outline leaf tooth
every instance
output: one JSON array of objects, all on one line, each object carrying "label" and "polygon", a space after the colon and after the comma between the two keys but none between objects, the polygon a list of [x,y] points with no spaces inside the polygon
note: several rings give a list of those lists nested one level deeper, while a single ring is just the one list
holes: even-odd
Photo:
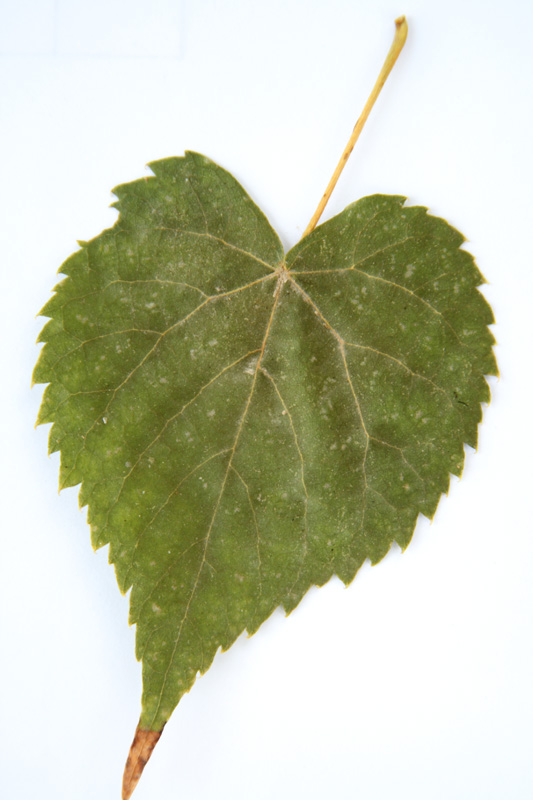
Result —
[{"label": "leaf tooth", "polygon": [[148,162],[147,166],[157,178],[163,178],[168,176],[171,171],[174,175],[179,161],[180,162],[186,162],[186,154],[183,156],[173,157],[169,157]]},{"label": "leaf tooth", "polygon": [[[42,348],[40,352],[32,374],[32,378],[31,385],[32,387],[37,384],[50,383],[50,378],[48,372],[48,365],[46,362],[46,354],[43,353],[44,348]],[[37,343],[41,343],[43,341],[42,337],[44,332],[44,328]]]},{"label": "leaf tooth", "polygon": [[[194,161],[199,154],[191,151],[185,151],[184,156],[178,157],[172,157],[160,159],[148,163],[147,166],[154,174],[158,179],[169,180],[175,179],[178,170],[181,166],[185,166],[187,162]],[[204,163],[214,164],[214,163],[205,157],[201,156],[199,157],[205,159]]]},{"label": "leaf tooth", "polygon": [[[135,197],[139,192],[139,190],[144,190],[146,183],[153,180],[154,176],[152,175],[148,175],[133,181],[115,186],[111,191],[112,194],[116,196],[119,200]],[[111,204],[116,206],[116,203]]]}]

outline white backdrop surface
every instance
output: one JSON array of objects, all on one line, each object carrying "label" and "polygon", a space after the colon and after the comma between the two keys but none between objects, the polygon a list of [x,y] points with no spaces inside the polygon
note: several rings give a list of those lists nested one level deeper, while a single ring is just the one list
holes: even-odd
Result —
[{"label": "white backdrop surface", "polygon": [[74,488],[57,495],[58,456],[46,457],[48,426],[33,429],[43,387],[29,388],[38,348],[33,344],[45,320],[34,315],[49,297],[58,266],[78,245],[114,223],[110,187],[143,176],[145,162],[197,149],[232,171],[267,215],[288,249],[301,237],[391,44],[395,17],[405,12],[411,29],[406,47],[366,127],[325,214],[331,216],[359,197],[376,192],[403,194],[459,227],[488,282],[483,291],[495,310],[500,380],[490,380],[494,400],[486,411],[477,454],[468,449],[463,480],[454,479],[431,524],[422,518],[405,555],[395,547],[377,567],[364,566],[348,590],[337,580],[309,593],[290,618],[277,611],[253,638],[242,638],[215,662],[175,711],[135,794],[136,800],[253,800],[338,797],[371,800],[529,800],[533,795],[533,588],[531,379],[533,55],[530,42],[533,7],[527,0],[448,2],[369,0],[224,0],[1,0],[0,45],[2,325],[2,520],[0,578],[0,794],[8,800],[118,800],[123,766],[140,710],[141,670],[134,658],[134,631],[127,626],[127,598],[120,597],[105,549],[93,554]]}]

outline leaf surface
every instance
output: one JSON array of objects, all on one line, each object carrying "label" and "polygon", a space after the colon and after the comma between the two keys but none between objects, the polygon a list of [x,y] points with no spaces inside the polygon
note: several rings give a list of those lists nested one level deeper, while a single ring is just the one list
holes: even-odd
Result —
[{"label": "leaf surface", "polygon": [[465,443],[475,447],[482,403],[490,399],[484,375],[497,373],[488,326],[493,322],[491,310],[477,289],[483,280],[457,231],[422,208],[405,206],[405,198],[376,195],[359,200],[306,237],[287,254],[266,218],[231,175],[200,154],[151,163],[154,176],[115,188],[120,214],[115,226],[85,244],[59,268],[66,277],[41,313],[50,318],[39,339],[45,342],[33,378],[47,384],[38,423],[52,422],[50,452],[61,450],[60,487],[81,484],[80,505],[87,505],[93,546],[108,545],[122,593],[131,588],[131,622],[137,625],[136,649],[143,668],[142,730],[161,731],[182,695],[210,665],[218,648],[227,649],[245,629],[252,634],[278,605],[292,611],[312,584],[322,585],[335,574],[348,584],[366,559],[378,563],[395,541],[404,549],[411,539],[418,513],[431,518],[452,474],[461,474]]}]

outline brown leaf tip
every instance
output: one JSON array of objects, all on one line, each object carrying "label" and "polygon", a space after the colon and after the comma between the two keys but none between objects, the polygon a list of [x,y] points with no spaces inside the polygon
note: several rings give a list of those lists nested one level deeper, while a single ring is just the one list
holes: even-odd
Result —
[{"label": "brown leaf tip", "polygon": [[123,778],[122,793],[122,800],[129,800],[155,747],[161,735],[162,731],[155,731],[147,729],[143,729],[138,726],[129,752],[126,764]]}]

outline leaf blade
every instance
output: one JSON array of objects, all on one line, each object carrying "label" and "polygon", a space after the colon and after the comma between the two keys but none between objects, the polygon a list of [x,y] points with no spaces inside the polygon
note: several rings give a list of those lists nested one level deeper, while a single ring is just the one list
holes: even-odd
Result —
[{"label": "leaf blade", "polygon": [[244,630],[253,633],[278,605],[292,611],[312,584],[322,585],[335,574],[348,584],[366,558],[377,564],[395,541],[403,548],[409,544],[419,512],[431,518],[452,474],[461,474],[465,442],[475,447],[482,403],[490,399],[484,374],[497,374],[489,329],[493,315],[477,289],[483,280],[470,255],[460,248],[465,238],[444,221],[430,216],[424,208],[405,206],[405,198],[375,195],[353,204],[305,238],[284,257],[281,244],[270,224],[231,175],[198,154],[152,163],[154,176],[116,188],[120,216],[115,226],[81,247],[60,270],[67,275],[41,313],[52,316],[40,338],[45,344],[34,372],[34,382],[48,382],[38,422],[53,422],[49,450],[61,450],[60,486],[81,484],[80,505],[87,505],[93,546],[108,544],[120,589],[130,593],[130,622],[137,625],[136,653],[143,665],[143,696],[140,729],[160,732],[183,694],[210,665],[218,649],[227,649]]}]

